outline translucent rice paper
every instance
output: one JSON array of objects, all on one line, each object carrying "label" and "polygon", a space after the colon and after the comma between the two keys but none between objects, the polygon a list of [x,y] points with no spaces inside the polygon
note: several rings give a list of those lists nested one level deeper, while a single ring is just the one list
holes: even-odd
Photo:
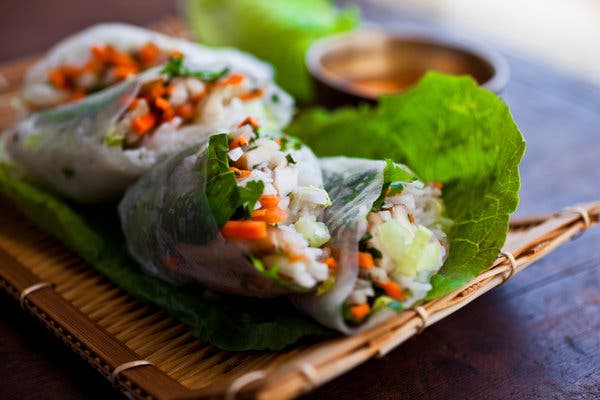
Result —
[{"label": "translucent rice paper", "polygon": [[167,51],[177,50],[183,54],[186,60],[209,69],[219,70],[228,66],[237,72],[252,76],[261,86],[273,81],[273,70],[270,65],[259,60],[251,55],[232,48],[210,48],[187,40],[174,38],[149,30],[126,24],[116,23],[104,23],[90,27],[61,41],[51,48],[44,57],[29,69],[25,77],[21,96],[24,101],[36,105],[36,100],[45,98],[54,89],[48,81],[48,74],[50,70],[65,64],[74,65],[82,65],[90,56],[90,48],[95,45],[106,44],[128,53],[150,42]]},{"label": "translucent rice paper", "polygon": [[326,326],[346,334],[351,334],[368,328],[396,314],[391,309],[384,309],[371,316],[368,321],[358,327],[350,327],[343,318],[342,305],[352,291],[359,274],[358,259],[358,243],[367,231],[367,215],[382,192],[386,162],[381,161],[341,157],[321,158],[320,163],[326,188],[333,204],[325,210],[324,221],[329,228],[333,238],[329,245],[339,251],[335,284],[331,290],[320,296],[313,293],[304,295],[295,295],[291,298],[298,308]]},{"label": "translucent rice paper", "polygon": [[[249,260],[243,248],[225,241],[210,209],[206,192],[206,177],[208,154],[208,144],[190,148],[158,164],[128,190],[119,207],[121,222],[130,253],[146,272],[176,285],[198,283],[217,291],[236,295],[269,298],[297,291],[302,289],[263,275]],[[323,187],[317,159],[307,147],[292,153],[299,169],[299,184]]]},{"label": "translucent rice paper", "polygon": [[157,44],[177,48],[190,56],[184,63],[192,70],[219,70],[228,65],[233,72],[243,71],[259,84],[264,81],[265,94],[261,100],[243,102],[235,98],[227,104],[219,104],[210,119],[178,128],[166,123],[145,138],[139,148],[124,150],[120,147],[107,145],[104,138],[112,132],[128,104],[127,100],[136,95],[142,83],[160,77],[159,68],[153,69],[77,102],[71,103],[29,116],[3,135],[7,152],[38,184],[78,202],[87,203],[103,202],[118,199],[130,184],[157,162],[191,145],[201,142],[213,132],[234,129],[248,114],[258,118],[266,132],[277,131],[289,122],[293,109],[292,98],[268,81],[273,76],[270,67],[248,55],[234,50],[219,50],[209,49],[186,41],[169,38],[150,31],[119,24],[107,24],[91,28],[57,45],[44,60],[34,66],[27,77],[24,93],[46,84],[47,69],[63,62],[78,62],[89,50],[89,46],[100,41],[119,44],[120,48],[153,41]]}]

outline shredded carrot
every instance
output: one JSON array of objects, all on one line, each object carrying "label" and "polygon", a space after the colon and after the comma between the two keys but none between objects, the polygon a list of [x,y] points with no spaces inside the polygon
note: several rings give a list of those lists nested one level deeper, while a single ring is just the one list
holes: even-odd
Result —
[{"label": "shredded carrot", "polygon": [[363,320],[369,313],[371,309],[368,303],[365,303],[361,304],[350,307],[350,312],[355,319],[359,322]]},{"label": "shredded carrot", "polygon": [[70,65],[66,65],[61,67],[62,71],[64,75],[70,78],[74,78],[80,75],[83,69],[81,67]]},{"label": "shredded carrot", "polygon": [[183,56],[182,52],[178,50],[173,50],[172,52],[171,50],[170,56],[174,58],[179,58]]},{"label": "shredded carrot", "polygon": [[194,115],[194,109],[192,104],[188,102],[187,102],[175,108],[175,114],[185,120],[191,119]]},{"label": "shredded carrot", "polygon": [[57,68],[52,70],[51,70],[49,74],[49,80],[52,85],[58,88],[67,88],[68,86],[68,82],[67,78],[61,69]]},{"label": "shredded carrot", "polygon": [[359,252],[358,255],[358,261],[359,267],[367,269],[370,269],[374,267],[374,262],[373,257],[370,253],[366,252]]},{"label": "shredded carrot", "polygon": [[259,198],[259,202],[263,208],[270,208],[277,207],[281,199],[278,195],[261,195]]},{"label": "shredded carrot", "polygon": [[329,269],[333,270],[337,268],[337,263],[334,257],[329,257],[325,259],[322,262],[327,265]]},{"label": "shredded carrot", "polygon": [[253,90],[242,94],[238,96],[239,99],[243,101],[248,101],[260,98],[263,96],[264,92],[262,88],[258,88],[258,89]]},{"label": "shredded carrot", "polygon": [[161,97],[165,94],[166,90],[164,86],[161,82],[156,82],[151,85],[149,89],[149,93],[150,97],[154,99],[160,97]]},{"label": "shredded carrot", "polygon": [[246,76],[239,74],[233,74],[217,82],[216,85],[220,86],[235,85],[241,84],[244,80]]},{"label": "shredded carrot", "polygon": [[443,188],[443,184],[441,182],[437,181],[432,181],[431,183],[434,188],[441,190]]},{"label": "shredded carrot", "polygon": [[159,97],[155,99],[155,103],[154,103],[157,108],[163,111],[165,111],[171,108],[173,108],[172,107],[168,100],[165,99],[161,97]]},{"label": "shredded carrot", "polygon": [[249,143],[250,137],[250,136],[246,134],[243,134],[239,136],[230,141],[229,146],[230,150],[244,145],[248,143]]},{"label": "shredded carrot", "polygon": [[287,211],[277,207],[272,208],[255,210],[252,214],[252,220],[263,221],[272,224],[277,223],[281,223],[286,221],[288,216],[288,212]]},{"label": "shredded carrot", "polygon": [[156,125],[157,121],[155,115],[151,113],[147,113],[135,119],[132,124],[132,128],[135,133],[139,136],[141,136],[145,134]]},{"label": "shredded carrot", "polygon": [[158,47],[152,42],[149,42],[143,46],[140,51],[140,59],[142,63],[146,65],[150,65],[156,62],[160,51]]},{"label": "shredded carrot", "polygon": [[306,257],[305,255],[294,253],[292,253],[289,257],[289,261],[293,262],[297,261],[301,261],[305,259]]},{"label": "shredded carrot", "polygon": [[74,101],[79,100],[85,97],[86,93],[82,90],[77,90],[73,92],[72,92],[69,98],[70,101]]},{"label": "shredded carrot", "polygon": [[110,63],[116,66],[126,66],[135,67],[138,65],[135,61],[131,56],[112,47],[109,47],[110,55]]},{"label": "shredded carrot", "polygon": [[230,167],[229,169],[234,172],[234,173],[236,176],[236,178],[245,178],[251,175],[251,171],[246,170],[242,170],[235,167]]},{"label": "shredded carrot", "polygon": [[255,118],[252,116],[247,116],[243,121],[238,124],[238,128],[240,128],[245,125],[250,124],[252,128],[257,128],[260,126],[260,122]]},{"label": "shredded carrot", "polygon": [[100,60],[105,63],[109,63],[111,60],[111,56],[110,51],[108,46],[104,45],[95,45],[91,47],[91,52],[94,56]]},{"label": "shredded carrot", "polygon": [[134,110],[137,106],[139,102],[139,99],[137,98],[133,98],[130,102],[128,106],[128,110],[130,111]]},{"label": "shredded carrot", "polygon": [[280,145],[281,143],[281,139],[277,138],[279,139],[276,139],[274,140],[277,145]]},{"label": "shredded carrot", "polygon": [[179,263],[177,259],[177,258],[168,255],[163,258],[163,262],[166,267],[170,269],[170,270],[177,271],[179,267]]},{"label": "shredded carrot", "polygon": [[83,69],[85,71],[91,72],[95,74],[99,74],[102,71],[103,67],[103,62],[97,58],[91,58],[84,64]]},{"label": "shredded carrot", "polygon": [[410,223],[414,224],[415,223],[415,219],[413,215],[409,213],[408,216],[408,220],[409,218]]},{"label": "shredded carrot", "polygon": [[129,77],[136,74],[140,71],[139,70],[136,66],[126,65],[119,65],[114,68],[114,76],[119,80],[123,80]]},{"label": "shredded carrot", "polygon": [[405,297],[403,292],[401,288],[394,281],[390,280],[389,280],[385,282],[376,283],[383,288],[388,296],[396,300],[400,300],[401,301],[405,300]]},{"label": "shredded carrot", "polygon": [[267,237],[266,223],[262,221],[229,221],[221,228],[221,234],[227,239],[259,239]]},{"label": "shredded carrot", "polygon": [[388,196],[391,194],[391,189],[392,191],[391,187],[388,187],[387,191],[386,191],[385,195]]}]

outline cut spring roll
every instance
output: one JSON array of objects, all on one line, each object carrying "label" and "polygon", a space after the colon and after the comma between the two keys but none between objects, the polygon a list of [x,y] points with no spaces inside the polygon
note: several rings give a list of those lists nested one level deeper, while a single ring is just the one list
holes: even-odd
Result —
[{"label": "cut spring roll", "polygon": [[129,189],[119,207],[121,222],[131,254],[147,272],[175,284],[198,283],[221,292],[245,296],[272,297],[284,294],[309,291],[328,279],[330,258],[329,250],[321,248],[330,238],[329,231],[321,219],[323,211],[331,202],[324,188],[318,161],[309,149],[301,145],[296,139],[283,136],[277,138],[261,133],[255,119],[249,116],[234,133],[213,135],[206,144],[191,148],[158,164]]},{"label": "cut spring roll", "polygon": [[[62,195],[84,204],[118,199],[127,187],[158,161],[191,145],[201,142],[214,132],[233,129],[249,114],[259,118],[265,131],[276,131],[289,122],[293,107],[293,100],[270,81],[272,73],[268,66],[247,55],[231,50],[214,50],[133,27],[115,25],[114,31],[103,25],[89,30],[59,45],[41,65],[51,64],[70,47],[85,48],[94,39],[103,38],[105,43],[111,38],[118,44],[116,32],[123,32],[123,42],[137,43],[144,48],[150,39],[156,42],[165,41],[163,48],[179,45],[185,50],[168,56],[166,63],[158,66],[75,101],[33,114],[20,122],[4,136],[6,150],[12,159],[40,184]],[[47,75],[43,83],[34,81],[26,83],[24,91],[36,90],[30,88],[52,86]],[[112,55],[109,45],[103,44],[103,50]],[[162,53],[158,53],[157,58],[162,59]]]},{"label": "cut spring roll", "polygon": [[404,309],[409,308],[423,299],[431,288],[430,279],[441,267],[448,253],[448,241],[444,232],[452,222],[445,217],[445,210],[441,195],[441,184],[434,182],[424,184],[405,166],[391,162],[335,157],[321,160],[326,189],[331,193],[333,205],[325,211],[325,221],[334,236],[330,245],[336,261],[336,266],[328,282],[322,285],[316,294],[295,296],[294,301],[303,310],[325,325],[348,334],[373,325]]}]

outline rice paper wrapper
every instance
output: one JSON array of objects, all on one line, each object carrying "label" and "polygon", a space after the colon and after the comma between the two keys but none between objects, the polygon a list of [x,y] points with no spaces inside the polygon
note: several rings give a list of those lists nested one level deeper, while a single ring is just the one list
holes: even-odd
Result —
[{"label": "rice paper wrapper", "polygon": [[[28,174],[39,184],[61,195],[82,203],[93,203],[117,200],[127,187],[155,163],[192,145],[203,141],[212,133],[234,129],[248,114],[257,117],[262,123],[262,128],[266,133],[278,131],[289,122],[293,108],[293,100],[272,83],[267,83],[263,100],[247,102],[235,98],[227,104],[217,104],[210,117],[178,128],[173,124],[165,123],[144,139],[142,146],[132,149],[124,149],[120,146],[110,146],[104,139],[116,129],[118,121],[128,106],[128,100],[135,97],[143,83],[160,77],[160,66],[84,99],[30,115],[4,134],[5,147],[12,160],[23,167]],[[192,70],[219,70],[228,65],[234,72],[246,69],[257,74],[249,76],[257,82],[271,77],[271,69],[246,54],[231,50],[194,49],[196,45],[183,41],[185,45],[200,54],[185,60],[186,66]],[[58,46],[42,64],[51,64],[52,55],[71,54],[65,51],[72,46],[86,48],[98,32],[116,34],[103,25]],[[129,35],[124,35],[131,30],[133,39],[148,41],[147,35],[159,35],[147,31],[116,24],[116,32],[123,31],[123,41],[129,40]],[[177,39],[163,38],[178,44]]]},{"label": "rice paper wrapper", "polygon": [[352,291],[359,274],[357,255],[359,241],[367,231],[367,215],[382,192],[386,162],[382,161],[342,157],[320,158],[320,164],[323,174],[326,189],[329,193],[332,203],[325,211],[324,220],[332,235],[329,245],[339,251],[338,266],[335,283],[332,289],[320,296],[313,293],[309,294],[293,295],[292,300],[298,308],[322,324],[345,334],[352,334],[377,324],[395,314],[391,309],[384,309],[374,314],[369,320],[357,327],[351,327],[345,322],[342,312],[342,305]]},{"label": "rice paper wrapper", "polygon": [[[235,295],[268,298],[291,293],[299,289],[260,273],[240,246],[226,241],[220,233],[220,228],[210,207],[207,192],[207,164],[216,160],[209,158],[209,145],[205,144],[188,149],[155,166],[127,191],[119,207],[121,222],[130,253],[147,273],[176,285],[199,284],[217,291]],[[317,159],[308,148],[304,147],[293,155],[300,167],[299,176],[305,176],[309,184],[322,185]]]},{"label": "rice paper wrapper", "polygon": [[92,26],[76,34],[64,39],[52,47],[43,58],[28,70],[24,80],[21,96],[24,100],[36,104],[36,99],[45,97],[48,92],[54,90],[48,81],[48,72],[54,68],[64,64],[73,65],[82,65],[90,55],[90,48],[95,45],[106,44],[128,53],[150,42],[170,52],[176,50],[182,53],[188,61],[198,65],[217,70],[228,66],[237,72],[243,73],[252,77],[260,84],[265,84],[272,81],[274,75],[272,67],[251,55],[232,48],[211,48],[183,39],[175,38],[153,31],[122,23],[105,23]]}]

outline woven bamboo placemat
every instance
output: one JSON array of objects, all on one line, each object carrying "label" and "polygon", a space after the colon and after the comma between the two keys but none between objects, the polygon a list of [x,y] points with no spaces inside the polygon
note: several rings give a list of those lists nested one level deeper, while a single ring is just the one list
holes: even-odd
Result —
[{"label": "woven bamboo placemat", "polygon": [[21,216],[7,202],[2,202],[0,221],[0,286],[21,303],[23,309],[32,314],[120,389],[138,398],[174,399],[255,397],[269,399],[290,398],[324,383],[372,357],[382,356],[425,328],[456,311],[597,223],[600,218],[600,202],[585,204],[551,215],[514,220],[502,254],[490,268],[462,288],[443,297],[426,303],[416,310],[408,310],[380,325],[358,335],[299,345],[280,352],[227,352],[194,338],[189,328],[167,315],[156,306],[140,303],[113,284],[54,239],[45,234]]},{"label": "woven bamboo placemat", "polygon": [[[17,300],[25,310],[31,314],[121,390],[137,398],[177,399],[206,398],[290,398],[331,380],[370,358],[384,355],[426,327],[451,314],[598,222],[600,215],[600,202],[584,204],[556,214],[512,220],[504,252],[488,270],[457,291],[423,305],[415,310],[406,311],[380,325],[358,335],[298,345],[281,352],[226,352],[194,338],[190,328],[180,323],[155,306],[140,303],[113,284],[57,241],[42,232],[18,213],[9,203],[0,199],[0,286]],[[11,124],[15,117],[10,103],[19,87],[24,71],[36,60],[32,57],[0,65],[0,129]],[[186,36],[180,20],[170,18],[153,27],[175,36]]]}]

